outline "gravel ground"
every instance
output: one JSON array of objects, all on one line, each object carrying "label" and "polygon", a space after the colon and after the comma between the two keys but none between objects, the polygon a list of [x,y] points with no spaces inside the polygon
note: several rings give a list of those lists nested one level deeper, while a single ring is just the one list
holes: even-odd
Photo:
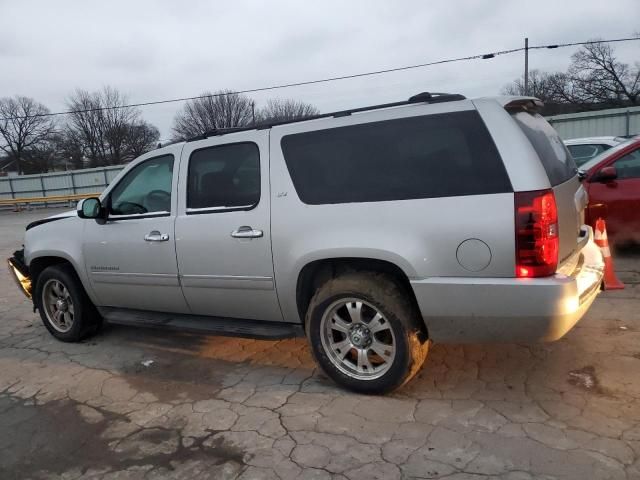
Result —
[{"label": "gravel ground", "polygon": [[[640,479],[640,250],[627,249],[615,256],[620,276],[629,283],[624,291],[601,293],[587,316],[563,339],[550,345],[434,345],[420,374],[405,388],[387,397],[361,396],[339,389],[316,369],[304,340],[260,341],[108,326],[99,335],[79,344],[66,344],[53,340],[5,270],[0,279],[0,478],[129,479],[145,478],[354,479],[440,478],[445,479]],[[25,224],[56,212],[55,210],[0,214],[0,256],[7,257],[21,242]]]}]

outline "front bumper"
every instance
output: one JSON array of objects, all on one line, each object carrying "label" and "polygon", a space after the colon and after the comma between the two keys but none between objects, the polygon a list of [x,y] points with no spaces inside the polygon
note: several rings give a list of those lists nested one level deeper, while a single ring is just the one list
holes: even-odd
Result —
[{"label": "front bumper", "polygon": [[600,250],[593,240],[593,231],[589,228],[589,238],[580,252],[580,260],[575,270],[568,275],[558,273],[552,277],[529,279],[505,278],[430,278],[411,282],[430,337],[434,342],[451,343],[497,343],[555,341],[565,335],[585,314],[599,292],[603,280],[604,264]]},{"label": "front bumper", "polygon": [[9,270],[16,283],[24,294],[30,299],[32,296],[32,290],[31,279],[29,275],[29,270],[24,261],[23,251],[16,251],[14,256],[8,259]]}]

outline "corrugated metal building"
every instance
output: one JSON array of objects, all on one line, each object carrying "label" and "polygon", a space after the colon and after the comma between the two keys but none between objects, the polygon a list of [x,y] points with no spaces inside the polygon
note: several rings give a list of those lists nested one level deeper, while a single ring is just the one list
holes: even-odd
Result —
[{"label": "corrugated metal building", "polygon": [[85,193],[100,193],[111,182],[124,167],[123,165],[78,170],[29,175],[0,177],[0,198],[18,198]]},{"label": "corrugated metal building", "polygon": [[546,117],[563,139],[577,138],[599,136],[627,136],[640,134],[640,106],[578,113],[557,115]]}]

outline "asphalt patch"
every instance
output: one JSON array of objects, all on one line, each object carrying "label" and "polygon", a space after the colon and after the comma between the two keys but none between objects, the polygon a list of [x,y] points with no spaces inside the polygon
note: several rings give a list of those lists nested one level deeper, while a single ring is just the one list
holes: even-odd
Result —
[{"label": "asphalt patch", "polygon": [[[96,408],[100,415],[88,422],[77,410],[84,405],[71,400],[58,400],[39,405],[34,404],[32,400],[23,401],[6,394],[0,394],[0,480],[13,480],[43,477],[52,474],[60,474],[73,469],[85,472],[90,468],[120,471],[135,466],[149,465],[169,471],[174,470],[178,464],[193,461],[205,462],[210,465],[220,465],[231,462],[242,468],[244,452],[234,447],[218,442],[210,446],[203,445],[205,438],[196,440],[188,447],[184,446],[178,431],[158,428],[137,431],[125,439],[105,439],[100,436],[113,421],[123,421],[126,417]],[[118,448],[128,444],[131,448]]]}]

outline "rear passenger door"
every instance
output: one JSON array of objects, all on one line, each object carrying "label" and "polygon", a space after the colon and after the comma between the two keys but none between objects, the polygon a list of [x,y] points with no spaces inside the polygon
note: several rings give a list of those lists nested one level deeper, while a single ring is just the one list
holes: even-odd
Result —
[{"label": "rear passenger door", "polygon": [[178,266],[183,291],[192,313],[200,315],[275,321],[282,320],[274,283],[271,246],[268,143],[270,133],[266,130],[230,134],[187,143],[183,150],[180,171],[178,214],[175,225]]}]

